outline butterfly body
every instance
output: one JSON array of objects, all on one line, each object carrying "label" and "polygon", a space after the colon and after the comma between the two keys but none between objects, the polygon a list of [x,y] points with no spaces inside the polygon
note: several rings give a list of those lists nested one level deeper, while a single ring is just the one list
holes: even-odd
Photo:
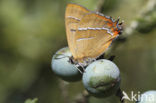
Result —
[{"label": "butterfly body", "polygon": [[114,21],[111,17],[105,16],[104,15],[97,12],[92,12],[83,7],[79,5],[73,4],[68,4],[66,10],[65,17],[65,21],[67,37],[69,48],[73,56],[73,58],[72,58],[74,63],[80,65],[85,66],[92,62],[93,61],[98,57],[104,53],[111,44],[114,39],[117,38],[122,31],[122,27],[118,22],[119,20]]}]

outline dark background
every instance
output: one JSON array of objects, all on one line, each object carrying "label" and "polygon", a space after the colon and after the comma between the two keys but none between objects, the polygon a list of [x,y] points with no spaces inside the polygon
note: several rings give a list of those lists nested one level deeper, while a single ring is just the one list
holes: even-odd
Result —
[{"label": "dark background", "polygon": [[[80,4],[84,6],[89,9],[94,11],[100,8],[100,9],[104,14],[109,15],[116,19],[119,15],[123,21],[124,19],[124,29],[123,38],[125,34],[126,40],[123,42],[113,42],[118,45],[114,45],[115,49],[111,49],[110,55],[116,55],[115,62],[118,66],[120,68],[122,81],[121,86],[122,90],[123,90],[130,95],[131,91],[138,93],[138,91],[143,92],[149,90],[156,90],[156,81],[155,83],[156,75],[156,7],[149,12],[148,13],[148,8],[152,6],[146,7],[149,1],[151,2],[155,2],[155,0],[87,0],[0,0],[0,103],[24,103],[25,100],[29,98],[38,98],[38,103],[64,103],[62,96],[62,91],[60,88],[60,84],[57,76],[55,76],[51,69],[51,59],[53,54],[59,49],[63,47],[67,46],[66,34],[65,31],[64,18],[65,8],[68,3],[75,3]],[[68,99],[69,101],[73,100],[76,96],[84,90],[82,83],[81,82],[70,83],[67,90],[68,92]],[[99,99],[92,97],[90,99],[90,103],[103,103],[105,100],[105,103],[117,103],[120,101],[115,96],[109,98]],[[135,23],[132,21],[136,21],[140,24],[135,29]],[[143,12],[146,12],[147,9],[147,13],[140,14]],[[129,32],[130,36],[127,36]],[[152,5],[152,3],[148,5]]]}]

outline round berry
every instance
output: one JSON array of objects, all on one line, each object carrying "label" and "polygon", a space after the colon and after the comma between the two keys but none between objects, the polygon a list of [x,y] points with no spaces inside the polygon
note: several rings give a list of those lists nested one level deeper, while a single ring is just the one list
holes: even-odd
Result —
[{"label": "round berry", "polygon": [[117,66],[111,61],[104,59],[100,59],[102,60],[98,60],[92,63],[86,68],[84,73],[83,74],[83,82],[84,86],[90,94],[96,97],[106,97],[116,93],[119,88],[120,82],[120,72]]},{"label": "round berry", "polygon": [[64,47],[66,48],[63,48],[57,51],[56,53],[52,58],[52,62],[51,64],[53,72],[64,80],[66,81],[73,82],[71,81],[76,81],[80,80],[82,76],[81,75],[79,71],[78,70],[75,65],[70,62],[70,57],[71,59],[72,55],[68,47]]},{"label": "round berry", "polygon": [[135,103],[156,103],[156,91],[154,90],[150,90],[152,91],[148,91],[142,94],[141,93],[141,97],[138,102]]}]

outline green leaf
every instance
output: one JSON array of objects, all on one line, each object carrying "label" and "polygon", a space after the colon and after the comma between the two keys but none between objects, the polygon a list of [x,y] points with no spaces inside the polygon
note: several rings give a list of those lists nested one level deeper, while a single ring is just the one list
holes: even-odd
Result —
[{"label": "green leaf", "polygon": [[28,99],[23,103],[37,103],[38,99],[39,98],[36,98],[32,99]]}]

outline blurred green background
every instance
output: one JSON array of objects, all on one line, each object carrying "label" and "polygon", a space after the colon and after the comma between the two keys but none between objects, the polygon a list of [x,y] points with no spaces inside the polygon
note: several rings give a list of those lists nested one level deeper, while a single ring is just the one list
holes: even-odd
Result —
[{"label": "blurred green background", "polygon": [[[63,47],[67,46],[66,34],[65,31],[64,18],[65,8],[68,3],[75,3],[80,4],[91,10],[95,10],[101,6],[102,8],[100,9],[104,14],[112,16],[116,19],[119,15],[124,21],[124,29],[130,26],[132,21],[138,20],[140,24],[137,29],[134,30],[131,36],[128,36],[125,42],[118,43],[114,49],[109,54],[116,55],[115,62],[120,69],[122,79],[121,88],[130,95],[130,91],[134,91],[136,94],[139,90],[141,93],[148,90],[156,90],[156,22],[156,7],[150,12],[140,18],[138,15],[142,9],[150,0],[84,0],[0,0],[0,103],[24,103],[25,100],[29,98],[38,98],[38,103],[64,103],[62,96],[62,92],[59,86],[60,84],[58,79],[51,70],[51,58],[54,53],[59,49]],[[71,101],[80,93],[85,89],[84,88],[81,82],[71,83],[68,86],[68,100]],[[99,99],[92,97],[89,99],[91,103],[120,103],[118,98],[114,97],[103,99]]]}]

